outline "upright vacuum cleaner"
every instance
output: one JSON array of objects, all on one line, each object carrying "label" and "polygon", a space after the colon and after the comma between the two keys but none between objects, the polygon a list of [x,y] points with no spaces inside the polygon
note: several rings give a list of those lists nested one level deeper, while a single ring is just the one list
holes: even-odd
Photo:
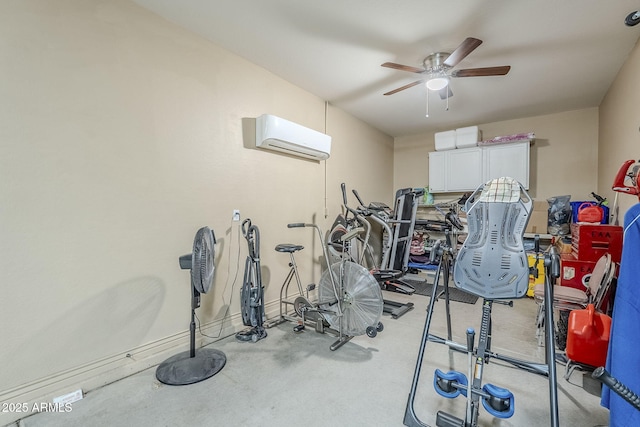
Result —
[{"label": "upright vacuum cleaner", "polygon": [[247,218],[242,223],[242,233],[248,243],[248,255],[246,259],[243,285],[241,291],[241,309],[243,324],[249,328],[236,334],[236,339],[244,342],[248,341],[255,342],[267,337],[267,333],[263,325],[265,320],[264,305],[264,288],[262,284],[259,251],[260,239],[259,230],[257,226],[251,224],[251,220]]}]

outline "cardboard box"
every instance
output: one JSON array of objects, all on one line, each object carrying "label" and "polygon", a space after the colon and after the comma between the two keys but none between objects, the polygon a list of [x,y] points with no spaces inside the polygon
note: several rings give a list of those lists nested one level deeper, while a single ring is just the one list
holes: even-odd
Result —
[{"label": "cardboard box", "polygon": [[572,247],[571,240],[568,241],[568,242],[561,238],[554,243],[559,254],[567,254],[572,253],[573,248]]},{"label": "cardboard box", "polygon": [[544,201],[534,201],[528,224],[525,230],[526,233],[539,234],[547,234],[548,218],[548,212],[549,204],[545,199]]}]

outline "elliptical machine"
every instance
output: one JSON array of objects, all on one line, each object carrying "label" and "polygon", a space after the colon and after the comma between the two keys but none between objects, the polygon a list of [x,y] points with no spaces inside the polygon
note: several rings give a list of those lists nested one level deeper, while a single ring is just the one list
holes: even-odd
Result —
[{"label": "elliptical machine", "polygon": [[250,219],[246,218],[241,225],[243,235],[247,241],[248,245],[248,255],[246,259],[244,277],[241,293],[241,309],[243,325],[251,327],[236,334],[236,339],[244,342],[248,341],[255,342],[267,337],[267,333],[263,324],[265,320],[264,305],[264,288],[262,284],[259,249],[260,243],[260,236],[258,227],[252,224]]},{"label": "elliptical machine", "polygon": [[[347,205],[346,186],[342,182],[341,187],[344,207],[347,212],[353,214],[352,227],[362,226],[366,229],[369,236],[371,226],[367,219],[379,225],[383,229],[382,237],[381,260],[379,265],[376,264],[370,245],[365,246],[360,262],[363,266],[365,250],[369,255],[371,261],[370,265],[365,265],[370,271],[383,290],[399,292],[411,295],[415,290],[411,285],[399,279],[406,273],[402,270],[390,269],[390,255],[393,248],[394,233],[392,216],[394,215],[386,204],[378,202],[373,202],[366,206],[355,189],[351,189],[360,206],[354,209]],[[393,319],[397,319],[414,308],[414,304],[410,302],[406,303],[383,299],[383,312],[389,314]],[[415,214],[411,222],[415,223]],[[411,226],[411,235],[413,230]]]}]

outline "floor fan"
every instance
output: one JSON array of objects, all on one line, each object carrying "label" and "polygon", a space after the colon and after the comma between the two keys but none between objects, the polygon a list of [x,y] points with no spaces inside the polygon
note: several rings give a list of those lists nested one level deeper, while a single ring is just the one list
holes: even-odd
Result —
[{"label": "floor fan", "polygon": [[226,362],[226,357],[224,353],[218,350],[206,348],[201,348],[196,353],[195,344],[195,309],[200,306],[200,297],[202,293],[207,293],[212,286],[215,268],[214,263],[215,246],[216,241],[213,231],[206,226],[199,229],[194,239],[193,249],[192,253],[179,257],[180,269],[190,269],[191,275],[191,285],[192,295],[190,333],[190,349],[186,351],[173,356],[161,363],[156,370],[156,377],[160,382],[170,385],[185,385],[200,382],[218,373],[224,366]]}]

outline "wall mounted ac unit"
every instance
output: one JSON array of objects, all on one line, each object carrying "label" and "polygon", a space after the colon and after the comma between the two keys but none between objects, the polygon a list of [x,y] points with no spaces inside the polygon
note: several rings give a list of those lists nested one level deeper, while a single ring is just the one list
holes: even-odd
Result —
[{"label": "wall mounted ac unit", "polygon": [[292,122],[272,115],[264,114],[256,119],[256,147],[271,150],[282,152],[297,156],[315,160],[324,160],[328,158],[330,154],[331,144],[331,137],[327,135]]}]

